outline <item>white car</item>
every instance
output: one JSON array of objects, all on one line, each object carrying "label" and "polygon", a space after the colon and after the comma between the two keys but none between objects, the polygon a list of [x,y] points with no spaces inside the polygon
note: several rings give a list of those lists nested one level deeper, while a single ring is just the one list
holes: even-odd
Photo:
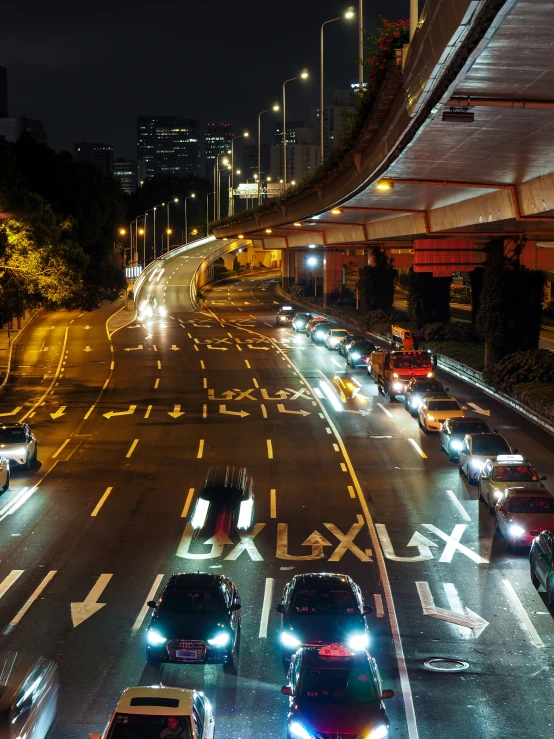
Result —
[{"label": "white car", "polygon": [[103,734],[95,733],[89,735],[89,739],[134,739],[138,737],[152,738],[177,737],[181,739],[213,739],[215,730],[213,710],[210,702],[200,691],[160,686],[128,688],[122,694]]},{"label": "white car", "polygon": [[431,397],[423,399],[418,410],[418,419],[420,427],[427,433],[430,431],[439,432],[443,422],[451,418],[464,417],[465,413],[456,399],[447,397]]},{"label": "white car", "polygon": [[540,476],[534,468],[520,455],[499,455],[495,458],[487,460],[478,480],[478,488],[479,498],[483,500],[488,507],[490,513],[494,512],[495,506],[503,495],[506,488],[523,486],[528,489],[546,490],[541,480],[547,480],[545,475]]},{"label": "white car", "polygon": [[3,493],[8,490],[10,483],[10,474],[9,461],[4,457],[0,455],[0,489]]},{"label": "white car", "polygon": [[324,344],[328,350],[338,350],[338,345],[343,338],[350,334],[346,329],[331,329],[325,334]]},{"label": "white car", "polygon": [[496,457],[499,455],[510,455],[518,452],[516,449],[512,450],[505,439],[500,434],[494,433],[485,433],[469,434],[465,436],[458,457],[460,475],[465,475],[470,484],[477,484],[478,479],[488,459]]},{"label": "white car", "polygon": [[11,466],[22,466],[29,470],[37,462],[38,450],[38,444],[28,424],[24,423],[8,423],[0,426],[0,455],[8,460]]}]

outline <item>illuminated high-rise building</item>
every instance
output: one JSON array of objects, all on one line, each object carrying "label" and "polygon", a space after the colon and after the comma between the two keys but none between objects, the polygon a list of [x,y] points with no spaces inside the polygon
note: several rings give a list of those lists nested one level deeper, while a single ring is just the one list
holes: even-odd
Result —
[{"label": "illuminated high-rise building", "polygon": [[150,177],[160,174],[174,174],[179,176],[198,175],[199,171],[200,155],[199,125],[197,120],[173,116],[138,116],[137,121],[137,155],[141,176]]}]

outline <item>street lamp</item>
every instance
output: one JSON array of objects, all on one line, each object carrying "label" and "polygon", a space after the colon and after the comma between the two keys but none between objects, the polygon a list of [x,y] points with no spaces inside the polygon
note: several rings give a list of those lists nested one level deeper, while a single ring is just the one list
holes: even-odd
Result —
[{"label": "street lamp", "polygon": [[306,258],[306,264],[312,268],[312,275],[314,282],[314,297],[317,297],[317,277],[315,274],[314,268],[317,266],[318,262],[317,258],[314,256]]},{"label": "street lamp", "polygon": [[[230,188],[231,192],[230,197],[230,203],[229,214],[234,216],[234,145],[235,141],[241,138],[248,138],[250,134],[248,131],[244,131],[243,134],[235,137],[231,141],[231,177]],[[240,171],[236,173],[240,175]]]},{"label": "street lamp", "polygon": [[355,14],[353,8],[348,8],[343,16],[331,19],[322,23],[320,31],[320,154],[321,162],[324,162],[324,29],[326,25],[340,20],[343,18],[348,20],[353,18]]},{"label": "street lamp", "polygon": [[[154,214],[154,240],[155,238],[155,208],[151,208],[146,210],[144,214],[144,226],[146,230],[147,218],[147,214],[152,211]],[[144,263],[146,267],[146,232],[144,235],[143,252]],[[155,245],[154,247],[154,259],[155,257]]]},{"label": "street lamp", "polygon": [[[214,192],[208,193],[207,192],[206,199],[206,236],[209,236],[209,198],[210,196],[214,197],[214,221],[215,219],[215,189]],[[215,181],[214,183],[214,188],[215,186]]]},{"label": "street lamp", "polygon": [[290,78],[284,81],[282,89],[283,91],[283,170],[284,190],[286,189],[287,183],[287,178],[286,165],[287,161],[286,152],[286,140],[287,136],[286,125],[286,83],[300,79],[307,79],[309,75],[308,71],[304,69],[298,77]]},{"label": "street lamp", "polygon": [[185,243],[188,244],[188,232],[187,211],[187,200],[190,199],[194,199],[196,196],[195,192],[190,194],[192,195],[185,197],[184,202],[185,225]]},{"label": "street lamp", "polygon": [[259,112],[258,117],[258,207],[261,203],[261,195],[260,191],[261,175],[261,118],[262,114],[273,112],[278,112],[280,108],[279,104],[275,103],[272,108]]},{"label": "street lamp", "polygon": [[169,213],[169,206],[171,202],[175,203],[179,202],[178,198],[174,198],[172,201],[168,201],[167,204],[167,227],[166,231],[167,233],[167,254],[169,251],[170,246],[169,237],[172,232],[170,228]]}]

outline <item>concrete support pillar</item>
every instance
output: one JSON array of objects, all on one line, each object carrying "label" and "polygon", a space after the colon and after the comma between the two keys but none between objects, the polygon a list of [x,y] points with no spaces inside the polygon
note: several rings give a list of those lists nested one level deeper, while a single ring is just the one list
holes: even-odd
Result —
[{"label": "concrete support pillar", "polygon": [[324,305],[326,305],[328,297],[331,293],[342,290],[342,286],[343,264],[345,259],[341,251],[330,251],[324,250],[324,265],[323,272],[324,276],[323,285]]},{"label": "concrete support pillar", "polygon": [[233,268],[234,261],[235,257],[235,253],[229,253],[222,255],[222,256],[225,268],[228,270],[232,270]]},{"label": "concrete support pillar", "polygon": [[289,290],[296,280],[295,271],[296,273],[295,264],[295,255],[293,251],[288,249],[283,249],[282,252],[281,264],[282,286],[285,291]]},{"label": "concrete support pillar", "polygon": [[310,280],[310,276],[309,271],[306,266],[307,251],[294,251],[295,264],[296,282],[301,283],[308,284]]}]

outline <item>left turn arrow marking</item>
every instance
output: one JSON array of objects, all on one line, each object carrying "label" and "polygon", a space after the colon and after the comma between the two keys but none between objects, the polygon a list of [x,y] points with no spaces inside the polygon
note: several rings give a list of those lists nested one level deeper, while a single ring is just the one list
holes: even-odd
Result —
[{"label": "left turn arrow marking", "polygon": [[143,345],[140,344],[136,347],[125,348],[124,351],[128,351],[141,350],[143,349]]},{"label": "left turn arrow marking", "polygon": [[0,413],[0,417],[12,416],[17,414],[22,408],[22,406],[18,406],[20,407],[16,407],[13,411],[6,413]]},{"label": "left turn arrow marking", "polygon": [[132,415],[136,409],[137,405],[131,405],[127,411],[117,412],[111,411],[107,413],[103,414],[103,416],[109,419],[115,416]]}]

